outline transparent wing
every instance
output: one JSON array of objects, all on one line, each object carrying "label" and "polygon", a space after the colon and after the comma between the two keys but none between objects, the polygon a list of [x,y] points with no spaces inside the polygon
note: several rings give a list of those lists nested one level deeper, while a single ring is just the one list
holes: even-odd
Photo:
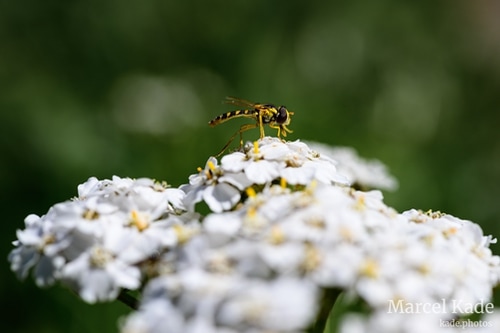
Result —
[{"label": "transparent wing", "polygon": [[262,104],[251,102],[243,99],[227,96],[224,102],[226,104],[230,104],[235,106],[247,108],[251,108],[252,109],[257,108],[262,105]]}]

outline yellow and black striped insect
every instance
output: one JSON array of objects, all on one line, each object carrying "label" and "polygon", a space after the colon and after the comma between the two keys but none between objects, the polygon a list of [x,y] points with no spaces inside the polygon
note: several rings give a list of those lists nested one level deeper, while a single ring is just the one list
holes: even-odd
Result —
[{"label": "yellow and black striped insect", "polygon": [[261,140],[265,136],[264,129],[264,125],[268,124],[270,128],[277,129],[278,133],[277,134],[278,138],[285,137],[293,131],[287,128],[290,123],[291,117],[294,113],[287,110],[286,106],[281,106],[277,107],[272,104],[266,104],[256,103],[232,97],[226,97],[225,103],[244,108],[242,109],[231,111],[220,115],[210,121],[209,126],[214,127],[231,119],[241,117],[256,119],[256,124],[243,124],[238,131],[233,134],[227,143],[223,148],[216,156],[220,156],[227,148],[239,132],[240,136],[240,149],[243,144],[243,140],[242,133],[253,128],[259,127]]}]

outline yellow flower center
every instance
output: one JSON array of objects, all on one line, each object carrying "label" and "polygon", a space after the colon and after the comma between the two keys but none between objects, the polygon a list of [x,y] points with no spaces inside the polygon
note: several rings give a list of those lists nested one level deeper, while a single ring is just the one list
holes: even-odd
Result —
[{"label": "yellow flower center", "polygon": [[139,231],[142,231],[149,227],[150,223],[149,222],[149,217],[145,214],[140,213],[136,210],[132,210],[131,213],[131,219],[130,223],[131,225],[136,227]]},{"label": "yellow flower center", "polygon": [[365,260],[365,261],[361,266],[360,270],[360,274],[370,278],[377,278],[379,275],[379,266],[377,262],[374,260],[369,258]]}]

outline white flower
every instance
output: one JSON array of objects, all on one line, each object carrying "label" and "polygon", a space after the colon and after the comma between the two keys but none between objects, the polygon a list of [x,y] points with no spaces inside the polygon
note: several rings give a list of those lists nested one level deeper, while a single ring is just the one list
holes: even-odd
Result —
[{"label": "white flower", "polygon": [[199,168],[199,173],[189,176],[189,184],[183,185],[179,188],[186,193],[185,201],[188,209],[193,212],[195,204],[203,200],[210,208],[213,212],[221,212],[225,210],[230,210],[241,198],[241,191],[251,184],[242,173],[226,173],[219,167],[215,158],[211,157],[207,162],[204,169]]},{"label": "white flower", "polygon": [[17,247],[10,253],[8,258],[11,263],[11,269],[22,279],[26,278],[31,268],[35,267],[35,278],[37,285],[42,286],[53,284],[57,277],[57,272],[61,268],[65,261],[63,257],[60,253],[71,244],[66,232],[56,232],[51,229],[52,224],[46,216],[39,217],[33,214],[28,216],[25,220],[26,229],[17,231],[18,240],[13,244]]},{"label": "white flower", "polygon": [[315,142],[306,142],[309,146],[320,154],[331,158],[338,162],[337,167],[340,173],[346,176],[351,183],[358,187],[365,189],[373,189],[396,190],[398,186],[396,178],[389,174],[386,166],[377,159],[368,160],[361,158],[353,148],[347,147],[333,147],[323,144]]},{"label": "white flower", "polygon": [[491,236],[485,237],[480,227],[472,222],[454,217],[450,215],[431,211],[425,212],[414,210],[410,210],[401,214],[408,218],[416,229],[420,230],[419,239],[423,240],[427,250],[427,263],[426,270],[432,270],[429,275],[434,278],[435,286],[447,285],[450,289],[447,298],[472,302],[489,299],[491,295],[491,290],[500,280],[500,260],[499,256],[493,256],[489,247]]},{"label": "white flower", "polygon": [[[184,192],[178,189],[169,188],[166,183],[160,183],[148,178],[130,179],[132,178],[121,178],[113,175],[112,180],[99,180],[94,177],[89,178],[86,182],[78,186],[78,200],[86,200],[92,197],[97,197],[101,200],[106,200],[109,204],[114,203],[124,205],[131,203],[138,209],[147,209],[166,210],[170,213],[173,213],[185,210],[183,204]],[[127,197],[131,201],[125,200]]]},{"label": "white flower", "polygon": [[168,299],[164,298],[157,298],[155,299],[143,304],[139,310],[127,317],[126,321],[122,323],[121,332],[124,333],[153,333],[176,332],[185,332],[184,327],[185,323],[181,312],[172,305]]},{"label": "white flower", "polygon": [[265,331],[294,331],[306,328],[316,315],[318,296],[317,288],[313,284],[300,280],[286,278],[282,278],[270,282],[256,281],[252,281],[231,295],[221,306],[217,316],[218,321],[223,324],[241,331],[250,328],[255,328]]},{"label": "white flower", "polygon": [[51,212],[52,227],[57,230],[63,230],[67,232],[72,232],[76,231],[94,237],[98,237],[103,234],[106,224],[112,224],[119,223],[126,218],[126,213],[121,211],[117,205],[109,200],[102,200],[102,198],[97,196],[92,196],[84,200],[68,201],[56,204],[52,207]]},{"label": "white flower", "polygon": [[[380,191],[364,192],[321,184],[293,192],[278,185],[266,187],[259,193],[250,195],[246,202],[233,212],[211,214],[204,220],[204,229],[213,241],[222,247],[218,249],[227,262],[233,263],[229,270],[247,274],[251,270],[260,272],[260,276],[269,276],[269,270],[281,274],[303,274],[322,287],[340,287],[350,290],[363,298],[367,303],[376,308],[386,306],[388,300],[401,298],[410,301],[435,301],[441,298],[458,299],[471,302],[491,298],[491,288],[498,282],[499,259],[490,252],[491,237],[484,237],[480,228],[475,224],[442,214],[437,220],[416,211],[400,214],[384,204]],[[426,218],[429,223],[422,223]],[[241,241],[242,237],[249,241]]]},{"label": "white flower", "polygon": [[121,287],[133,290],[139,287],[140,283],[140,270],[130,262],[127,248],[133,237],[129,230],[117,227],[113,227],[108,229],[103,238],[102,244],[97,244],[82,253],[79,257],[65,265],[61,272],[62,278],[75,288],[78,293],[86,302],[93,303],[99,301],[104,301],[111,300],[117,297]]},{"label": "white flower", "polygon": [[248,156],[244,153],[236,152],[225,156],[221,159],[221,167],[225,170],[232,172],[243,172],[254,184],[262,184],[270,182],[277,178],[279,175],[279,169],[285,167],[284,162],[281,163],[277,161],[264,160],[264,156],[259,156],[259,158]]},{"label": "white flower", "polygon": [[[140,332],[155,332],[164,331],[172,325],[179,327],[179,331],[186,332],[236,332],[267,331],[294,332],[307,327],[316,314],[318,295],[318,290],[312,283],[301,279],[285,278],[269,281],[257,279],[249,279],[242,276],[227,274],[211,273],[196,269],[187,269],[175,275],[169,275],[152,280],[145,289],[142,303],[138,313],[134,314],[128,318],[122,332],[131,332],[132,327],[144,329]],[[170,314],[173,318],[173,323],[166,322],[161,319]]]},{"label": "white flower", "polygon": [[78,196],[78,198],[83,199],[81,200],[86,199],[87,195],[92,195],[96,192],[101,191],[100,190],[102,183],[95,177],[90,177],[86,182],[81,184],[77,186]]},{"label": "white flower", "polygon": [[26,277],[30,269],[34,268],[35,281],[40,285],[48,285],[60,280],[76,289],[85,301],[92,302],[110,300],[117,296],[121,288],[136,289],[141,285],[140,267],[149,260],[188,240],[198,232],[199,226],[196,215],[183,213],[184,192],[178,189],[171,189],[162,184],[146,178],[139,179],[121,178],[115,176],[112,180],[98,180],[92,177],[85,183],[78,186],[79,197],[72,201],[67,201],[54,205],[45,216],[39,217],[32,214],[25,219],[26,228],[17,232],[18,240],[13,244],[17,247],[9,254],[12,269],[22,278]]},{"label": "white flower", "polygon": [[[445,310],[433,316],[387,316],[388,303],[395,300],[407,303],[431,303],[454,300],[467,303],[486,302],[491,298],[492,289],[500,280],[500,258],[493,255],[490,246],[497,240],[485,235],[479,225],[446,214],[411,210],[400,214],[385,204],[380,190],[365,192],[349,187],[345,177],[337,172],[335,160],[311,150],[304,142],[285,142],[279,139],[267,137],[243,147],[242,151],[223,156],[220,165],[213,157],[178,190],[146,178],[136,179],[113,177],[110,181],[92,178],[78,187],[78,198],[55,205],[42,217],[31,215],[25,219],[25,230],[19,230],[9,259],[13,270],[23,279],[33,267],[37,284],[46,285],[59,280],[77,292],[81,298],[90,303],[112,300],[124,289],[142,292],[140,308],[123,321],[122,332],[252,333],[257,332],[295,332],[310,329],[319,308],[319,294],[328,290],[342,291],[369,313],[366,318],[350,317],[342,322],[341,329],[356,332],[408,332],[429,331],[436,328],[436,320],[448,319],[457,314]],[[390,187],[385,170],[371,164],[351,175],[355,186]],[[202,218],[195,211],[195,205],[203,201],[212,212]]]},{"label": "white flower", "polygon": [[284,178],[289,183],[293,185],[306,185],[315,180],[328,184],[336,183],[341,184],[348,185],[347,179],[336,171],[336,162],[328,158],[320,156],[313,151],[305,144],[299,141],[291,142],[284,142],[277,138],[266,137],[251,144],[249,143],[244,146],[243,152],[237,152],[224,156],[221,161],[221,169],[236,172],[243,172],[254,184],[262,184],[269,183],[280,178]]},{"label": "white flower", "polygon": [[266,137],[251,144],[249,143],[244,146],[243,152],[235,152],[224,156],[219,167],[217,160],[213,156],[208,160],[204,169],[199,168],[199,173],[189,176],[189,183],[180,187],[186,192],[186,204],[189,210],[193,210],[196,203],[204,201],[214,213],[218,213],[230,210],[243,198],[242,193],[249,187],[253,185],[259,186],[278,182],[282,182],[294,185],[307,185],[314,181],[326,184],[333,184],[348,185],[349,183],[346,177],[337,172],[335,161],[319,155],[300,142],[284,142],[277,138]]},{"label": "white flower", "polygon": [[229,237],[233,237],[237,235],[242,225],[243,221],[243,215],[241,211],[237,211],[220,214],[211,214],[206,217],[203,222],[203,226],[206,231],[213,235],[216,235]]}]

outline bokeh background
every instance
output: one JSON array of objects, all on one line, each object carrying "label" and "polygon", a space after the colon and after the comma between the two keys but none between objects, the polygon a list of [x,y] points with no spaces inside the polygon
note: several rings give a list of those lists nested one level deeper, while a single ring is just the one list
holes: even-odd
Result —
[{"label": "bokeh background", "polygon": [[[236,120],[211,129],[206,122],[231,108],[220,103],[226,95],[285,105],[294,112],[291,138],[355,147],[363,157],[382,159],[400,182],[399,191],[385,194],[386,202],[400,211],[412,208],[440,210],[481,224],[487,234],[500,235],[500,19],[500,2],[495,0],[413,1],[382,0],[378,1],[227,1],[109,0],[71,1],[1,0],[0,7],[0,175],[2,215],[0,254],[6,258],[26,214],[44,214],[51,205],[76,196],[76,186],[91,176],[107,179],[113,175],[156,178],[177,186],[221,148],[244,120]],[[119,303],[88,306],[62,287],[39,290],[31,278],[22,283],[17,280],[5,260],[0,266],[1,318],[3,332],[117,332],[116,317],[129,311]],[[258,131],[246,132],[245,139],[256,139]]]}]

